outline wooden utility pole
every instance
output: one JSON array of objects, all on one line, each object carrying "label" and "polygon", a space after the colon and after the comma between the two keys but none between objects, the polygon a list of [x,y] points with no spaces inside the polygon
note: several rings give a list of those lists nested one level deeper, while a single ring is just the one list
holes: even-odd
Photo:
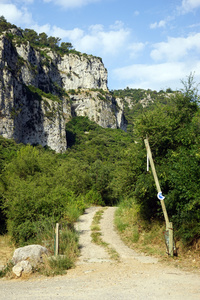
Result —
[{"label": "wooden utility pole", "polygon": [[148,139],[145,139],[144,142],[146,147],[148,159],[149,159],[151,167],[155,182],[158,194],[158,198],[160,201],[161,205],[165,220],[166,226],[166,231],[168,231],[169,237],[169,255],[172,256],[173,256],[173,247],[174,249],[173,242],[173,225],[169,220],[167,212],[165,205],[164,198],[162,195],[162,193],[157,175],[154,163],[152,156],[151,150],[149,144]]}]

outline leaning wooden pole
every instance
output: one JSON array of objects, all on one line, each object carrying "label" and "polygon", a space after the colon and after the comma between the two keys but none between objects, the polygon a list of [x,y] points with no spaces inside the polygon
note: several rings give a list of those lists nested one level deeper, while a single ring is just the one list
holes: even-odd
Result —
[{"label": "leaning wooden pole", "polygon": [[170,232],[169,233],[169,255],[172,256],[173,256],[173,229],[172,224],[169,220],[167,212],[165,205],[164,198],[162,195],[162,193],[157,175],[151,151],[148,139],[145,139],[144,142],[146,147],[147,153],[148,158],[150,162],[150,164],[154,178],[158,194],[161,197],[158,197],[160,201],[161,205],[165,220],[166,226],[166,231]]},{"label": "leaning wooden pole", "polygon": [[[152,156],[151,150],[149,144],[148,139],[146,139],[144,140],[147,152],[148,157],[150,162],[151,167],[155,182],[158,194],[162,193],[161,190],[159,182],[156,171],[154,163]],[[169,225],[169,220],[165,205],[164,200],[163,198],[162,200],[160,200],[164,216],[166,224],[166,227],[170,226]]]}]

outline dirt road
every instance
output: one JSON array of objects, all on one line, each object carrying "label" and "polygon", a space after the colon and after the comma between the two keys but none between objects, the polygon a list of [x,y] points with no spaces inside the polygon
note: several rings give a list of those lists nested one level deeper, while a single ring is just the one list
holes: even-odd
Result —
[{"label": "dirt road", "polygon": [[124,245],[114,230],[113,225],[113,217],[115,208],[108,208],[105,212],[101,221],[102,238],[114,248],[119,253],[121,261],[118,263],[110,259],[109,255],[105,252],[104,248],[91,243],[90,230],[90,226],[94,215],[98,208],[91,208],[86,211],[77,224],[77,228],[80,232],[81,255],[77,264],[76,268],[68,271],[67,275],[53,278],[44,278],[30,279],[26,281],[22,280],[11,280],[13,281],[0,280],[0,299],[7,299],[12,300],[17,299],[26,299],[34,300],[41,299],[45,300],[49,299],[98,300],[113,300],[154,299],[175,300],[179,299],[184,300],[200,299],[200,276],[194,273],[184,272],[174,268],[169,268],[159,263],[156,259],[138,254]]}]

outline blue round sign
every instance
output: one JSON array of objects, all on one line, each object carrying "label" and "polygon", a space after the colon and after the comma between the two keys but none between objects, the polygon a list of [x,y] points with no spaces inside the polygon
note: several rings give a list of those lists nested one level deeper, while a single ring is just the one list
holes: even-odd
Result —
[{"label": "blue round sign", "polygon": [[159,192],[157,195],[158,199],[160,200],[164,200],[165,198],[162,194],[162,192]]}]

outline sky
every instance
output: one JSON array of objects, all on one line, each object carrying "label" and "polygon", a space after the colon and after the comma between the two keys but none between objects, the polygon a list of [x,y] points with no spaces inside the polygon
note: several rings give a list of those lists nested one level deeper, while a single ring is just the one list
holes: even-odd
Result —
[{"label": "sky", "polygon": [[200,83],[200,0],[94,0],[0,0],[0,16],[3,15],[7,21],[24,29],[26,28],[33,29],[39,33],[44,32],[49,36],[61,37],[61,42],[70,42],[77,51],[101,57],[108,72],[108,90],[131,88],[138,88],[156,90],[165,90],[169,88],[175,90],[183,88],[182,80],[187,81],[188,76],[193,73],[196,84]]}]

